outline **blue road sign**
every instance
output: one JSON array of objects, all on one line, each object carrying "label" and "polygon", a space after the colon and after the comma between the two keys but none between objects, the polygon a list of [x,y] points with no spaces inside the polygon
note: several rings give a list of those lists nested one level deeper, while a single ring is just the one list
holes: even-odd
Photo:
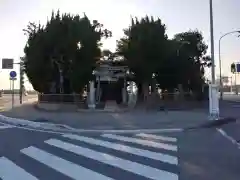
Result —
[{"label": "blue road sign", "polygon": [[11,71],[10,73],[10,77],[13,78],[15,78],[17,75],[16,71]]},{"label": "blue road sign", "polygon": [[240,63],[237,63],[236,66],[236,72],[238,72],[239,74],[240,70]]}]

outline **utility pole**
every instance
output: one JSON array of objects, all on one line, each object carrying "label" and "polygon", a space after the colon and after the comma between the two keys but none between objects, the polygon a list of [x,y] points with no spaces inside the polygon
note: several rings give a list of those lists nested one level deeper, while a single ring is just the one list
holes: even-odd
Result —
[{"label": "utility pole", "polygon": [[212,80],[212,84],[215,84],[215,67],[214,52],[214,38],[213,23],[213,9],[212,0],[210,0],[210,28],[211,44],[211,60],[212,64],[211,69]]},{"label": "utility pole", "polygon": [[212,82],[209,87],[209,111],[210,119],[213,120],[218,120],[219,118],[219,103],[218,94],[219,92],[217,84],[216,86],[215,75],[215,68],[214,51],[214,39],[213,22],[213,5],[212,0],[209,0],[210,10],[210,27],[211,45],[211,60],[212,64],[211,68]]}]

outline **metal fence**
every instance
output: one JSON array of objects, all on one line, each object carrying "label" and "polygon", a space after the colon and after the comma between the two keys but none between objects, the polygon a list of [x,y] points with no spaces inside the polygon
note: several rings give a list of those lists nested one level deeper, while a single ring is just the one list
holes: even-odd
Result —
[{"label": "metal fence", "polygon": [[201,94],[202,95],[187,92],[181,93],[177,92],[173,93],[164,92],[162,93],[154,93],[149,95],[145,101],[146,107],[148,109],[156,109],[181,110],[186,110],[199,109],[199,108],[203,109],[207,109],[208,107],[208,96]]},{"label": "metal fence", "polygon": [[[142,101],[139,101],[137,93],[130,93],[128,94],[127,103],[129,107],[133,108],[139,105],[139,104],[143,104],[146,108],[151,109],[158,109],[162,107],[164,108],[171,109],[184,109],[203,108],[207,108],[208,104],[208,98],[202,98],[200,101],[197,96],[197,95],[188,92],[182,93],[177,92],[175,93],[169,93],[165,92],[163,93],[157,93],[149,94],[146,100]],[[76,105],[80,108],[87,108],[88,104],[88,99],[86,95],[85,96],[77,94],[38,94],[38,102],[41,103],[57,104]],[[97,108],[104,108],[104,103],[102,102],[96,104]],[[240,96],[239,99],[240,101]]]},{"label": "metal fence", "polygon": [[240,93],[237,94],[236,92],[224,92],[223,95],[223,100],[227,101],[240,102]]},{"label": "metal fence", "polygon": [[57,103],[72,104],[76,104],[80,103],[81,104],[86,103],[86,97],[83,96],[78,94],[38,94],[38,102],[45,103]]}]

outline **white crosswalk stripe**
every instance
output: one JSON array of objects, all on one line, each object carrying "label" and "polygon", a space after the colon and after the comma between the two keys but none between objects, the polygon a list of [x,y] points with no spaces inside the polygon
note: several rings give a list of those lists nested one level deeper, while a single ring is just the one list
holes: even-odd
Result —
[{"label": "white crosswalk stripe", "polygon": [[152,147],[157,148],[168,150],[175,151],[177,151],[177,146],[163,143],[157,142],[146,140],[136,138],[120,136],[121,135],[107,134],[103,134],[102,137],[106,137],[111,139],[123,141],[128,142],[134,143],[138,144]]},{"label": "white crosswalk stripe", "polygon": [[[176,171],[170,172],[169,167],[178,166],[178,158],[175,156],[177,152],[177,139],[173,137],[151,134],[140,133],[133,136],[125,135],[103,134],[98,137],[92,137],[70,134],[65,134],[58,138],[52,138],[44,141],[45,145],[43,149],[42,147],[31,146],[20,150],[20,153],[27,157],[32,159],[36,162],[48,167],[57,172],[76,180],[85,179],[113,180],[116,176],[107,171],[98,171],[96,166],[86,168],[84,164],[83,166],[81,161],[77,160],[73,162],[69,161],[70,156],[63,157],[56,154],[60,150],[66,152],[71,156],[74,155],[80,159],[83,158],[87,158],[88,162],[95,161],[105,166],[107,165],[113,168],[116,168],[120,170],[124,173],[130,172],[130,173],[153,180],[178,180],[178,175]],[[4,157],[0,157],[0,179],[7,180],[23,179],[30,180],[38,180],[33,174],[22,167],[20,167],[10,160]],[[159,167],[150,165],[152,159],[155,163],[160,161],[162,165]],[[164,164],[168,165],[168,169],[160,167]],[[59,150],[49,152],[47,148]],[[113,150],[107,153],[104,152],[108,149]],[[141,161],[133,160],[140,157]],[[100,152],[97,147],[103,147]],[[145,162],[145,158],[148,158],[148,162]],[[169,141],[172,144],[168,144]],[[121,155],[117,153],[123,153]]]},{"label": "white crosswalk stripe", "polygon": [[87,143],[101,146],[112,149],[129,153],[136,155],[145,157],[153,159],[160,161],[166,162],[172,164],[176,164],[178,163],[178,159],[176,157],[160,153],[152,152],[148,150],[145,150],[128,146],[116,143],[112,143],[107,141],[97,140],[97,139],[80,136],[69,134],[63,135],[63,137],[65,137],[76,140],[82,141]]},{"label": "white crosswalk stripe", "polygon": [[129,171],[142,176],[156,180],[162,178],[166,179],[167,180],[176,180],[177,178],[176,174],[171,173],[147,166],[127,160],[122,159],[108,154],[99,152],[86,148],[74,145],[69,143],[54,139],[49,140],[45,142],[51,145],[79,155],[85,156],[85,157],[99,161],[106,164],[120,168],[124,170]]},{"label": "white crosswalk stripe", "polygon": [[0,129],[4,129],[13,128],[15,126],[7,125],[0,125]]},{"label": "white crosswalk stripe", "polygon": [[1,157],[0,160],[0,178],[3,180],[14,180],[18,179],[31,180],[37,180],[37,178],[36,178],[30,174],[20,167],[16,165],[16,164],[4,157]]},{"label": "white crosswalk stripe", "polygon": [[29,148],[22,149],[21,152],[30,157],[54,169],[76,180],[89,179],[108,180],[112,180],[112,179],[102,175],[94,172],[83,167],[77,165],[73,163],[56,156],[44,151],[34,147],[27,147]]},{"label": "white crosswalk stripe", "polygon": [[136,136],[147,138],[159,140],[172,142],[176,142],[178,140],[176,138],[163,136],[151,134],[139,133],[141,134],[136,134]]}]

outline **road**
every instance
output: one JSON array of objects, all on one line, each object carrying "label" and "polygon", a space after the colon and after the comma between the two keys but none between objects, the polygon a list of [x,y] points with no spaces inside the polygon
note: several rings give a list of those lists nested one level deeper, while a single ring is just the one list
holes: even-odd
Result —
[{"label": "road", "polygon": [[223,100],[233,101],[240,102],[240,94],[236,95],[235,93],[224,93],[223,96]]},{"label": "road", "polygon": [[233,144],[214,129],[200,130],[186,132],[153,133],[149,134],[139,133],[124,134],[84,133],[76,135],[72,134],[60,134],[41,132],[19,128],[3,124],[0,127],[0,178],[4,180],[22,179],[27,180],[50,180],[91,179],[108,180],[113,179],[120,180],[124,179],[139,180],[147,180],[151,179],[160,180],[210,180],[214,179],[223,180],[238,180],[240,176],[239,166],[240,152]]}]

